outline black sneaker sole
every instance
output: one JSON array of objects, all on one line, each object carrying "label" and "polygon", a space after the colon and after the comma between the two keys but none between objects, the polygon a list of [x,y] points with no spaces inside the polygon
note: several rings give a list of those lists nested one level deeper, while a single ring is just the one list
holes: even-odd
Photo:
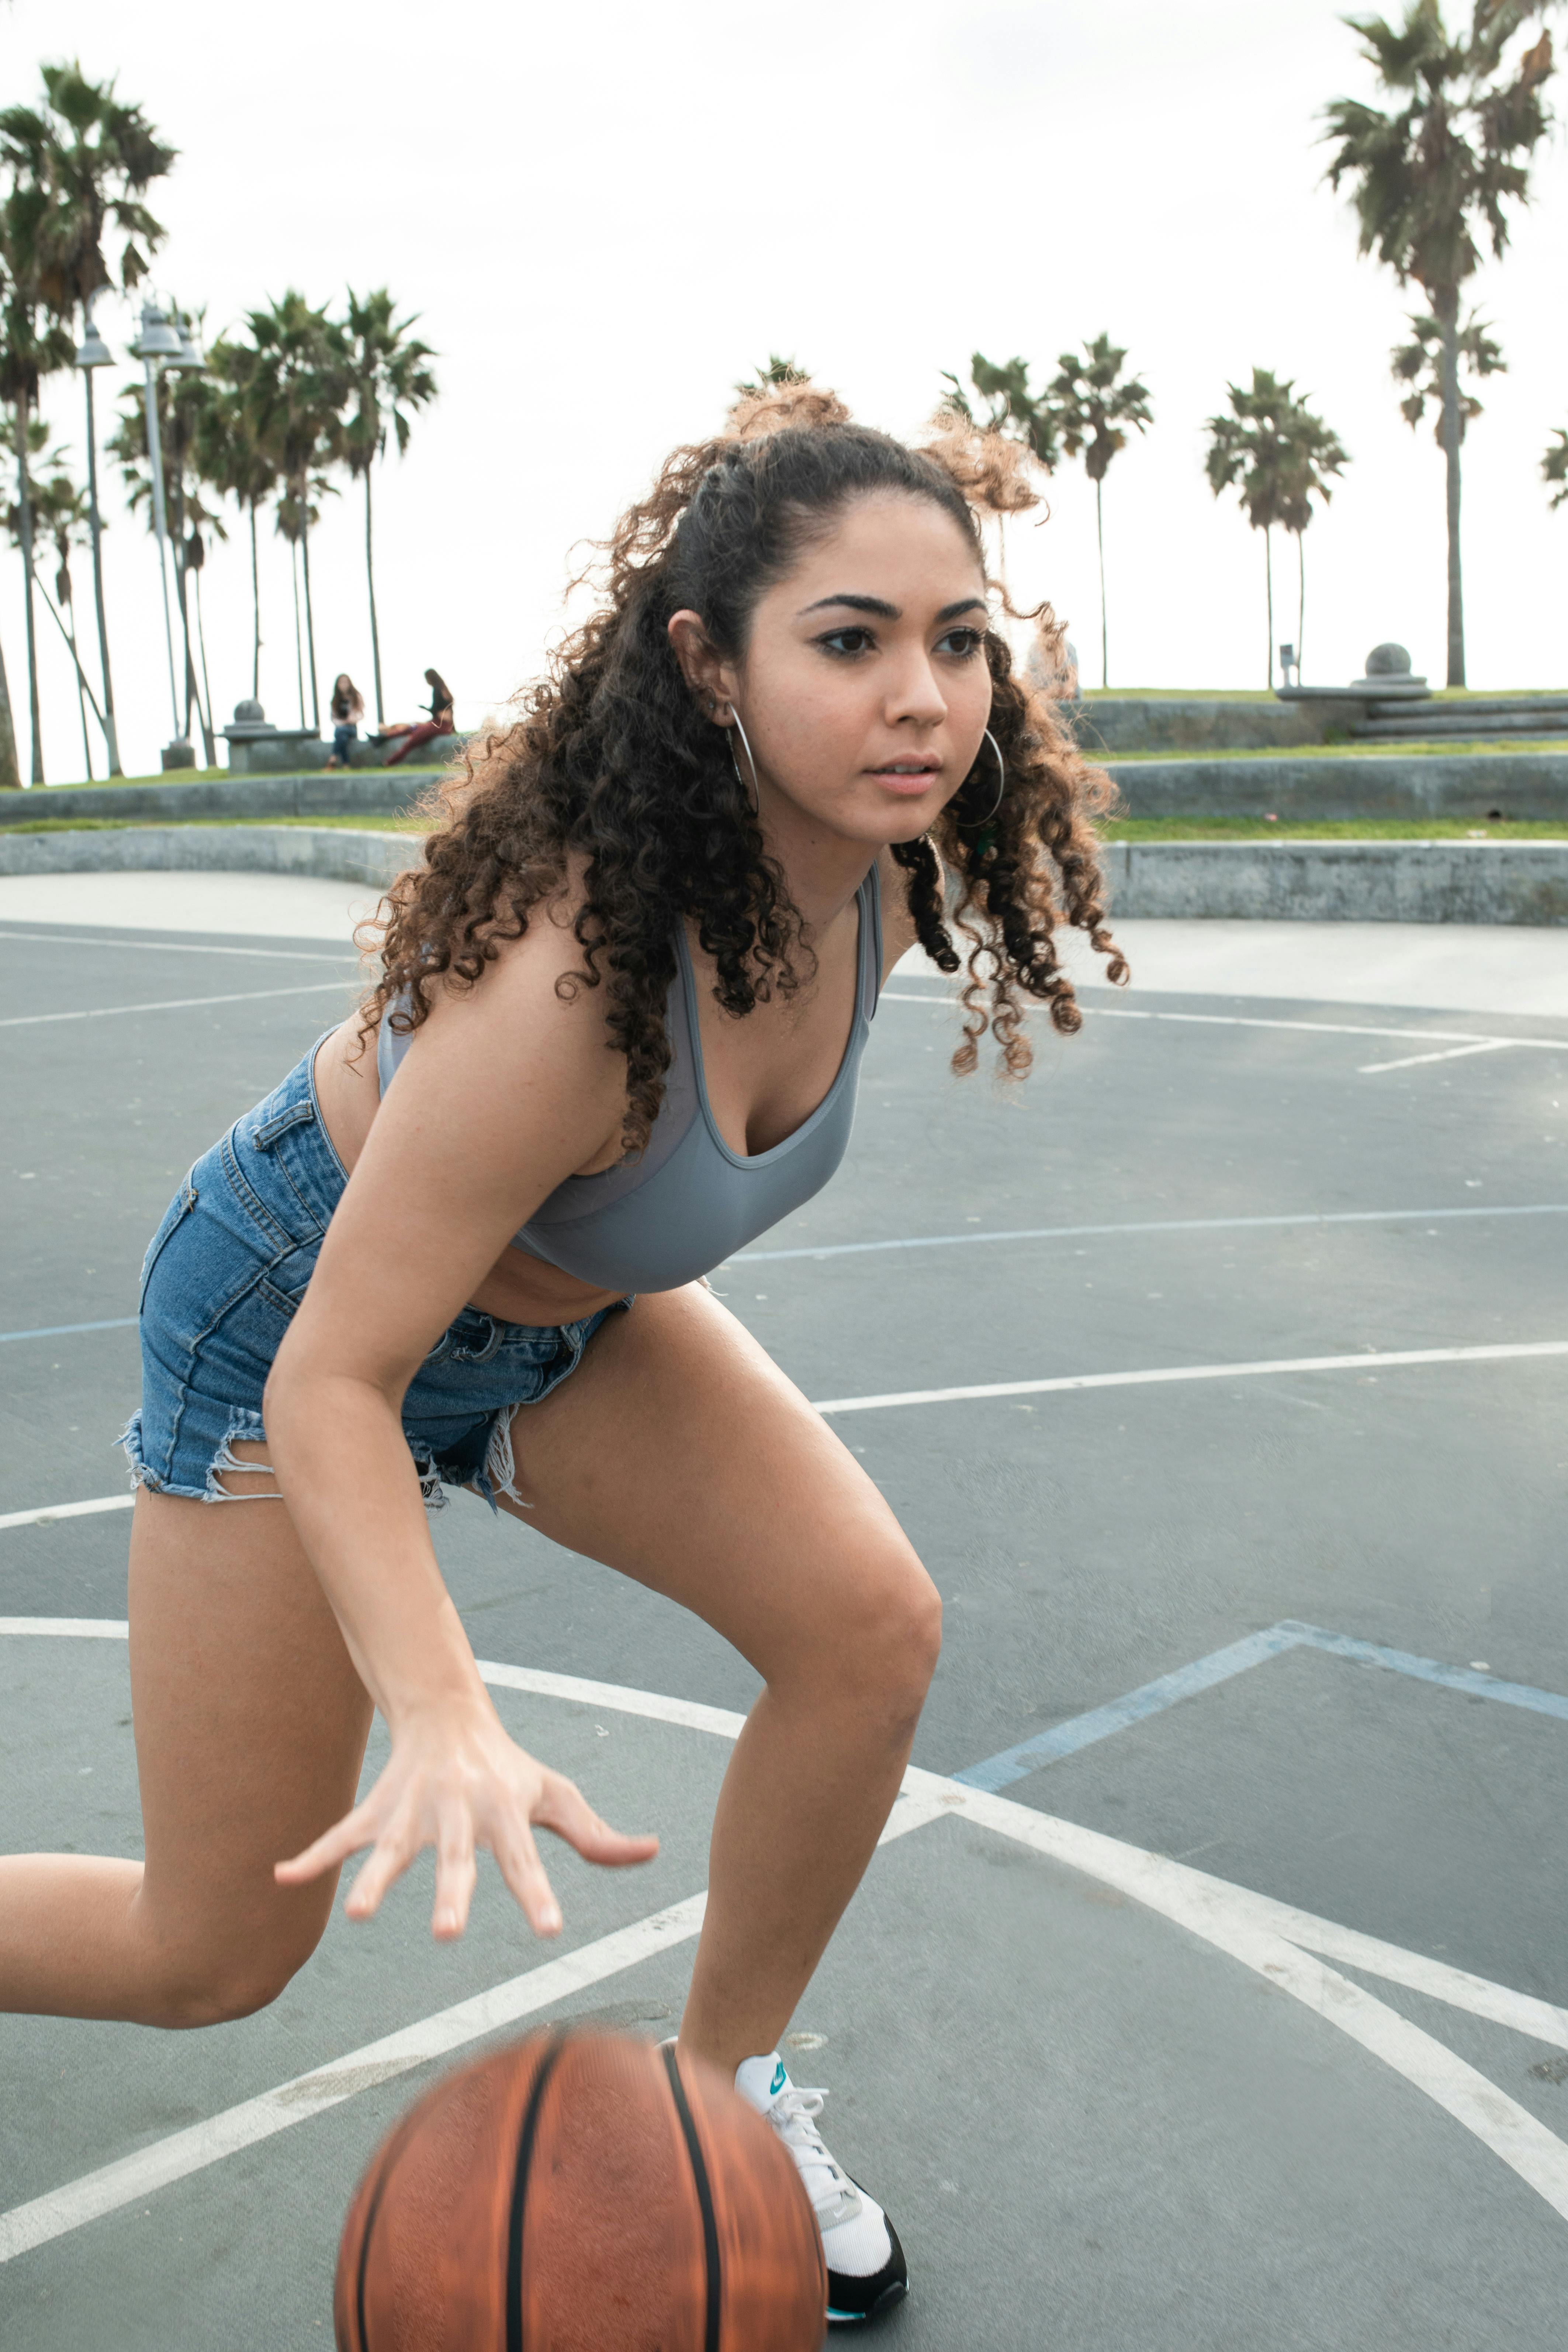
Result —
[{"label": "black sneaker sole", "polygon": [[878,2317],[905,2297],[909,2287],[908,2268],[902,2247],[890,2221],[887,2222],[891,2252],[888,2262],[878,2273],[856,2278],[828,2271],[828,2298],[827,2317],[830,2327],[864,2324]]}]

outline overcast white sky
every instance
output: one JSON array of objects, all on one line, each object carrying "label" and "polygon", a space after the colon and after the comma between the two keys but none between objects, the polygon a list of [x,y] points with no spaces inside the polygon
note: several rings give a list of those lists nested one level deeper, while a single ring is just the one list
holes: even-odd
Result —
[{"label": "overcast white sky", "polygon": [[[16,0],[0,17],[0,87],[8,101],[34,92],[39,58],[73,55],[142,104],[181,157],[154,202],[169,230],[154,281],[219,329],[291,284],[319,302],[385,282],[439,352],[440,401],[378,483],[377,539],[384,674],[395,715],[412,716],[428,662],[453,682],[461,723],[475,722],[537,669],[559,613],[569,545],[601,532],[668,446],[714,425],[732,382],[774,349],[799,356],[871,423],[912,431],[973,348],[1053,373],[1058,352],[1107,328],[1151,387],[1156,422],[1112,467],[1106,495],[1113,686],[1261,686],[1265,647],[1261,546],[1230,498],[1216,506],[1202,474],[1202,424],[1256,362],[1294,377],[1344,440],[1355,462],[1308,538],[1307,677],[1321,683],[1359,675],[1371,645],[1392,635],[1441,684],[1444,599],[1441,457],[1400,420],[1387,361],[1410,304],[1386,271],[1356,257],[1348,210],[1322,184],[1318,110],[1334,94],[1371,90],[1353,37],[1322,0],[800,0],[752,10],[727,0],[599,0],[597,6],[310,0],[234,12],[199,0]],[[1510,255],[1476,287],[1511,364],[1466,444],[1466,559],[1472,686],[1563,686],[1568,604],[1568,511],[1549,513],[1538,467],[1552,427],[1568,422],[1568,174],[1560,134],[1544,152]],[[153,553],[110,489],[106,551],[110,640],[127,769],[150,770],[170,730]],[[1098,683],[1093,494],[1078,467],[1063,466],[1045,528],[1015,527],[1013,579],[1057,604]],[[345,482],[313,542],[322,692],[340,667],[370,686],[360,498]],[[238,521],[205,580],[212,687],[221,719],[248,686],[248,565]],[[262,699],[280,722],[296,712],[290,588],[283,542],[264,547]],[[58,782],[83,774],[72,673],[41,614],[47,773]],[[24,739],[26,679],[18,560],[7,558],[0,635]],[[45,412],[82,467],[80,380],[52,382]],[[1295,636],[1293,555],[1277,556],[1277,638]],[[132,328],[130,306],[105,299],[100,323],[119,352]],[[90,572],[78,562],[79,614],[91,639]],[[100,419],[122,376],[100,374]]]}]

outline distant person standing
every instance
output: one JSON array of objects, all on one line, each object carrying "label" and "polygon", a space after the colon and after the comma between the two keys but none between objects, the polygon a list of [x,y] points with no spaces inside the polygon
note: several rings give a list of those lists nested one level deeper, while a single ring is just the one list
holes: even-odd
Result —
[{"label": "distant person standing", "polygon": [[410,753],[432,740],[453,732],[453,699],[451,692],[438,672],[428,667],[424,674],[433,698],[428,705],[420,707],[428,710],[429,716],[426,720],[412,725],[403,723],[387,730],[386,733],[402,738],[388,754],[385,764],[395,764],[406,759]]},{"label": "distant person standing", "polygon": [[358,736],[357,721],[364,713],[363,700],[347,674],[339,674],[335,681],[330,707],[333,723],[333,751],[326,765],[331,769],[349,766],[352,762],[350,747]]}]

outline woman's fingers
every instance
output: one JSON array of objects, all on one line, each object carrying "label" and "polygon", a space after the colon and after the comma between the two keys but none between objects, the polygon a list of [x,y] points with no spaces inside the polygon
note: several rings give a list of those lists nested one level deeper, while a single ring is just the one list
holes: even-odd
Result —
[{"label": "woman's fingers", "polygon": [[275,1864],[275,1880],[281,1885],[301,1885],[340,1864],[352,1853],[371,1841],[374,1833],[363,1807],[357,1807],[295,1857]]},{"label": "woman's fingers", "polygon": [[531,1832],[523,1823],[494,1840],[492,1849],[507,1884],[521,1906],[534,1934],[546,1938],[560,1933],[563,1919]]},{"label": "woman's fingers", "polygon": [[387,1888],[407,1867],[426,1840],[410,1833],[405,1819],[400,1815],[383,1831],[352,1885],[345,1906],[347,1916],[356,1920],[369,1919],[376,1911]]},{"label": "woman's fingers", "polygon": [[587,1860],[602,1866],[619,1867],[646,1862],[657,1855],[659,1842],[656,1835],[628,1835],[614,1830],[589,1805],[574,1783],[558,1774],[545,1770],[541,1798],[533,1811],[535,1822],[552,1830]]},{"label": "woman's fingers", "polygon": [[437,1835],[437,1874],[432,1929],[437,1938],[449,1939],[461,1936],[466,1927],[477,1874],[472,1812],[467,1804],[447,1800],[438,1810]]}]

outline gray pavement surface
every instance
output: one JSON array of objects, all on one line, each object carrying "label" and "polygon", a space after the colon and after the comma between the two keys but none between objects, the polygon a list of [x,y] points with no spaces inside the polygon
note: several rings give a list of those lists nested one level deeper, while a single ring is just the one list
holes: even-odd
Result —
[{"label": "gray pavement surface", "polygon": [[[1568,2018],[1560,2044],[1349,1965],[1341,1976],[1513,2103],[1489,2141],[1426,2087],[1207,1934],[970,1817],[921,1826],[880,1853],[796,2020],[795,2079],[830,2084],[829,2142],[896,2215],[916,2290],[880,2334],[910,2352],[1556,2347],[1568,2274]],[[1143,934],[1159,987],[1093,993],[1076,1041],[1037,1028],[1037,1070],[1021,1089],[948,1075],[952,1021],[934,974],[901,972],[876,1025],[851,1156],[830,1191],[714,1277],[727,1301],[814,1399],[1088,1374],[1568,1339],[1568,1218],[1497,1213],[1568,1203],[1568,1011],[1536,934],[1484,986],[1354,997],[1355,934],[1314,995],[1299,939],[1218,924]],[[1552,1695],[1568,1692],[1562,1579],[1568,1355],[1268,1374],[889,1407],[837,1421],[910,1531],[945,1596],[947,1641],[915,1762],[948,1775],[1286,1619]],[[1047,1815],[1191,1865],[1244,1909],[1248,1890],[1568,2010],[1568,1719],[1296,1649],[1045,1766],[1005,1790],[1026,1824]],[[0,905],[6,1222],[0,1332],[128,1317],[143,1245],[184,1169],[349,1001],[331,920],[269,936],[213,898],[164,903],[166,931]],[[379,2079],[351,2098],[0,2262],[0,2335],[8,2351],[250,2352],[328,2341],[335,2233],[359,2168],[431,2070]],[[281,2001],[258,2018],[191,2036],[37,2019],[0,2021],[0,2253],[8,2212],[542,1963],[490,1872],[461,1946],[432,1947],[423,1876],[367,1931],[339,1919]],[[460,1498],[435,1522],[443,1565],[481,1657],[734,1710],[755,1690],[745,1665],[679,1611]],[[124,1643],[0,1633],[0,1834],[6,1845],[138,1851]],[[661,1831],[659,1863],[632,1878],[558,1864],[571,1952],[699,1892],[724,1738],[591,1703],[500,1690],[503,1716],[616,1817]],[[0,1517],[120,1491],[115,1438],[136,1397],[132,1329],[0,1339]],[[0,1528],[3,1618],[123,1617],[125,1513]],[[661,2034],[679,2012],[690,1942],[659,1950],[542,2009]],[[1365,1065],[1434,1050],[1426,1033],[1519,1045],[1369,1075]],[[951,1245],[779,1258],[771,1252],[951,1235]],[[1266,1226],[1192,1222],[1376,1211],[1384,1222]],[[984,1237],[1016,1228],[1154,1226],[1007,1243]]]}]

